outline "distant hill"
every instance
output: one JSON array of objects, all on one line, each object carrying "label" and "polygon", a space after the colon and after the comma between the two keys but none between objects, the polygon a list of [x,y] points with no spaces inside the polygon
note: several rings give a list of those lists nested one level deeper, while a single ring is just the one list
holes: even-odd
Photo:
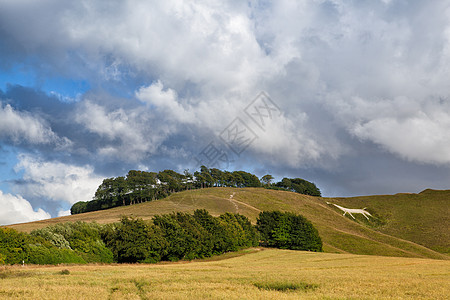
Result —
[{"label": "distant hill", "polygon": [[[259,188],[222,188],[210,188],[180,192],[160,200],[127,206],[34,222],[7,226],[22,231],[29,231],[55,223],[73,221],[95,221],[99,223],[109,223],[118,221],[122,215],[131,215],[145,219],[151,219],[153,215],[169,213],[174,211],[191,212],[199,208],[207,209],[213,216],[228,212],[235,212],[245,215],[255,222],[260,211],[279,210],[300,213],[311,221],[318,230],[324,243],[324,251],[328,252],[410,257],[421,257],[441,259],[450,259],[450,221],[449,217],[450,191],[437,191],[427,190],[418,194],[405,194],[343,198],[325,198],[302,195],[297,193]],[[334,203],[349,208],[366,208],[374,217],[367,221],[362,215],[355,215],[356,220],[342,215],[342,211],[326,202]]]}]

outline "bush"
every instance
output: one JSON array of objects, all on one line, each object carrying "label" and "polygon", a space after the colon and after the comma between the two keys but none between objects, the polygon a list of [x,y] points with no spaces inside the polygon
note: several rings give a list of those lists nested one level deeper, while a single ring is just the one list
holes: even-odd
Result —
[{"label": "bush", "polygon": [[0,228],[0,253],[4,264],[21,264],[24,259],[26,258],[27,254],[30,250],[28,244],[28,238],[25,233],[17,232],[16,230],[8,228]]},{"label": "bush", "polygon": [[73,205],[70,210],[72,215],[81,213],[89,211],[87,209],[88,203],[85,201],[80,201],[73,204]]},{"label": "bush", "polygon": [[165,253],[167,243],[162,235],[162,232],[155,226],[150,226],[141,219],[138,219],[123,217],[120,223],[114,226],[106,227],[102,234],[107,246],[111,249],[114,256],[114,260],[120,263],[153,262],[157,262],[161,260],[161,256]]},{"label": "bush", "polygon": [[274,247],[284,249],[301,250],[318,251],[322,251],[322,242],[317,230],[314,227],[310,221],[303,217],[303,216],[288,212],[273,211],[271,212],[261,212],[257,220],[257,227],[261,235],[262,245],[269,247]]},{"label": "bush", "polygon": [[171,214],[154,216],[153,221],[155,226],[159,227],[168,245],[167,253],[162,257],[164,260],[175,261],[182,259],[188,259],[188,260],[210,256],[212,247],[210,243],[209,233],[199,224],[197,222],[193,216],[186,213],[175,213]]},{"label": "bush", "polygon": [[31,233],[31,235],[37,237],[41,237],[46,240],[50,242],[55,246],[61,249],[71,249],[70,244],[66,239],[63,234],[59,233],[56,229],[60,226],[58,225],[54,225],[56,226],[51,226],[40,229],[34,230]]},{"label": "bush", "polygon": [[257,246],[258,235],[256,231],[251,225],[250,221],[244,216],[237,214],[225,213],[218,218],[225,223],[225,233],[224,237],[228,244],[228,248],[224,251],[236,251],[241,249],[250,247]]},{"label": "bush", "polygon": [[48,248],[40,244],[31,244],[26,263],[37,264],[54,264],[54,265],[62,263],[74,263],[81,264],[86,263],[84,259],[71,250],[65,249],[59,249],[53,246]]},{"label": "bush", "polygon": [[81,222],[69,223],[62,223],[35,230],[30,235],[13,230],[0,228],[0,263],[11,264],[21,264],[23,259],[26,263],[41,264],[105,262],[134,263],[139,262],[154,263],[163,260],[175,261],[182,259],[188,260],[208,257],[226,252],[258,245],[258,233],[246,217],[238,214],[227,213],[219,217],[213,217],[205,210],[196,210],[193,215],[185,213],[174,213],[165,215],[155,216],[152,225],[140,219],[123,217],[120,223],[105,225]]},{"label": "bush", "polygon": [[113,262],[113,255],[110,249],[107,248],[102,239],[100,233],[102,226],[96,223],[76,222],[74,223],[68,222],[54,225],[32,231],[30,235],[37,237],[41,237],[50,242],[58,248],[61,249],[70,249],[74,251],[86,262],[101,262],[108,263]]},{"label": "bush", "polygon": [[22,262],[34,264],[48,264],[71,263],[85,263],[85,261],[73,251],[68,249],[59,249],[50,242],[39,236],[34,236],[23,233],[7,228],[0,228],[0,257],[3,264],[22,264]]},{"label": "bush", "polygon": [[321,193],[318,187],[313,183],[300,178],[283,178],[281,181],[275,184],[276,187],[284,189],[302,194],[314,196],[321,196]]},{"label": "bush", "polygon": [[185,213],[176,213],[154,216],[152,226],[141,219],[123,217],[120,223],[104,226],[102,230],[102,237],[106,244],[113,252],[115,261],[128,263],[141,262],[157,262],[161,260],[175,261],[183,259],[188,260],[208,257],[229,251],[233,251],[258,245],[258,233],[246,217],[236,214],[225,214],[217,218],[212,216],[205,210],[196,210],[193,215]]},{"label": "bush", "polygon": [[221,254],[225,252],[232,251],[238,247],[234,247],[234,238],[233,233],[230,229],[228,224],[222,219],[211,216],[207,210],[204,209],[200,210],[196,210],[194,213],[194,217],[198,224],[204,228],[208,234],[210,249],[210,255],[216,255]]}]

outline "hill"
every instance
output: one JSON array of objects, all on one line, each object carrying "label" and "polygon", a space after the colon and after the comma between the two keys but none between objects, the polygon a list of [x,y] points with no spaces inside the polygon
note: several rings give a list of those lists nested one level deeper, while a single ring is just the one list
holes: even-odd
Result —
[{"label": "hill", "polygon": [[[319,231],[326,252],[429,258],[448,259],[449,240],[448,197],[450,191],[425,191],[419,194],[403,194],[387,196],[374,196],[343,198],[328,198],[314,197],[291,192],[253,188],[209,188],[179,192],[160,200],[127,206],[40,221],[8,226],[18,230],[29,231],[55,223],[71,221],[95,221],[99,223],[117,222],[122,215],[131,215],[145,219],[149,219],[156,214],[164,214],[174,211],[191,212],[199,208],[206,208],[213,216],[228,212],[235,212],[245,215],[255,222],[260,210],[279,210],[299,213],[309,219]],[[361,216],[355,216],[356,220],[346,216],[342,217],[342,212],[326,202],[339,204],[346,207],[357,208],[368,207],[368,211],[375,217],[367,221]]]},{"label": "hill", "polygon": [[393,195],[365,196],[361,197],[341,198],[332,199],[337,203],[349,207],[368,207],[368,210],[376,213],[382,222],[374,227],[378,231],[390,235],[415,242],[442,253],[450,254],[450,190],[433,190],[427,189],[418,194],[408,194],[404,193]]}]

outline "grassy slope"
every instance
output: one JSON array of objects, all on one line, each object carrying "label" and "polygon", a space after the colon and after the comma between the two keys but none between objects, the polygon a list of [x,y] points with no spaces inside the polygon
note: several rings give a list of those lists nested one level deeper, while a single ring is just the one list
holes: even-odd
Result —
[{"label": "grassy slope", "polygon": [[[418,194],[401,194],[391,195],[369,196],[333,199],[328,200],[346,207],[357,208],[368,207],[368,211],[374,213],[381,218],[384,224],[375,224],[374,228],[378,231],[415,242],[442,253],[450,254],[450,190],[441,191],[431,190],[426,190]],[[358,221],[363,220],[363,218],[358,218]]]},{"label": "grassy slope", "polygon": [[[423,204],[424,200],[420,196],[430,199],[437,198],[425,193],[418,195],[420,199],[410,205],[406,200],[395,201],[397,196],[384,196],[366,197],[330,199],[312,197],[289,192],[250,188],[243,189],[225,188],[214,188],[181,192],[162,200],[106,210],[47,220],[9,226],[27,232],[53,223],[79,220],[103,223],[115,222],[123,215],[132,215],[148,219],[157,214],[169,213],[173,211],[193,212],[196,208],[204,208],[214,215],[218,215],[228,211],[241,213],[247,216],[254,222],[260,211],[265,210],[284,210],[300,213],[309,219],[317,227],[324,243],[324,250],[329,252],[396,256],[449,259],[448,255],[442,254],[424,247],[417,243],[425,245],[429,242],[437,250],[445,249],[448,238],[448,206],[444,197],[436,197],[442,200],[430,200],[426,203],[433,208],[426,209],[424,215],[433,217],[425,217],[421,223],[417,223],[418,218],[414,207],[417,201]],[[358,208],[365,206],[387,224],[382,225],[376,222],[366,222],[359,216],[356,222],[347,217],[343,217],[340,211],[332,206],[325,204],[327,200],[347,207]],[[418,225],[432,218],[438,219],[427,227],[439,237],[440,241],[435,241],[426,234],[413,234],[411,230],[419,231],[423,228]],[[405,240],[408,238],[417,242],[415,243]],[[419,236],[424,236],[428,238],[420,240]],[[235,193],[234,198],[230,199],[231,193]],[[433,214],[428,211],[434,211],[438,214]],[[415,217],[409,219],[410,214]]]}]

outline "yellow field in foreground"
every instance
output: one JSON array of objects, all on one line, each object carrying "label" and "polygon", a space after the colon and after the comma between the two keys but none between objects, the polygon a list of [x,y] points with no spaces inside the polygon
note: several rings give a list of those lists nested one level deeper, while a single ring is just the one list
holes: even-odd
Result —
[{"label": "yellow field in foreground", "polygon": [[[388,299],[448,299],[450,288],[450,261],[412,258],[403,258],[306,252],[282,250],[263,250],[241,256],[215,261],[202,261],[149,265],[24,266],[9,267],[0,271],[0,298],[37,299],[206,299]],[[296,285],[300,287],[304,283],[313,285],[291,291],[266,290],[256,287],[262,285],[283,286]]]}]

